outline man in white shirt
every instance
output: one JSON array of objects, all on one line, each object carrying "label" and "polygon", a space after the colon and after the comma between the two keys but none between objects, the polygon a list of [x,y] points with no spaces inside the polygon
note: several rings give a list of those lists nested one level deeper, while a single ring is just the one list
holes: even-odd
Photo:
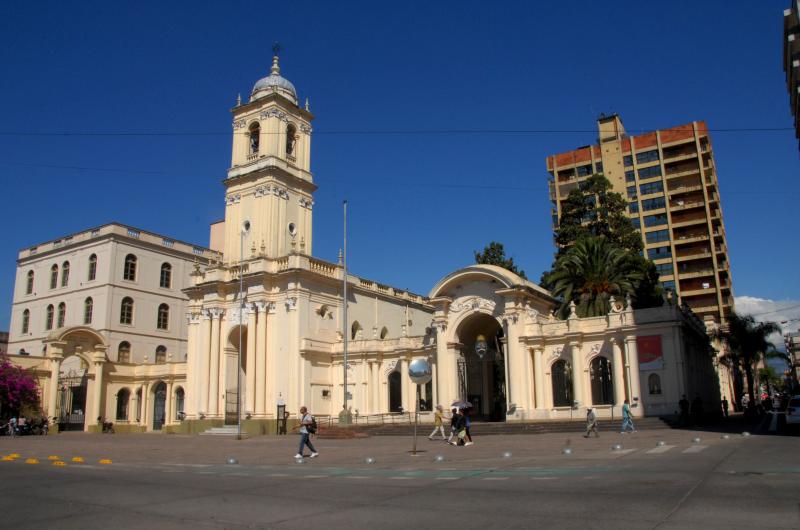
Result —
[{"label": "man in white shirt", "polygon": [[300,431],[300,442],[298,452],[295,456],[295,458],[300,459],[304,457],[303,455],[305,446],[307,445],[311,452],[310,458],[314,458],[318,456],[318,453],[310,440],[310,431],[311,427],[314,422],[314,419],[312,415],[308,413],[308,408],[304,406],[300,408],[300,417],[301,419],[299,433]]}]

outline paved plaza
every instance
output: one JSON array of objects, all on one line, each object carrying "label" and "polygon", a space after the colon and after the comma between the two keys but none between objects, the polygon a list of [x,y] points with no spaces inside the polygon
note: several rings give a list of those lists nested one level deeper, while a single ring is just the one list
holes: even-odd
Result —
[{"label": "paved plaza", "polygon": [[239,441],[228,438],[168,435],[95,435],[72,433],[46,437],[0,438],[0,454],[20,456],[0,462],[3,527],[58,528],[438,528],[796,528],[800,527],[799,463],[797,437],[728,434],[674,430],[628,433],[601,432],[600,438],[585,439],[578,433],[476,438],[473,447],[454,447],[419,437],[419,455],[410,455],[412,438],[399,436],[346,440],[316,440],[319,458],[295,462],[297,436],[251,438]]}]

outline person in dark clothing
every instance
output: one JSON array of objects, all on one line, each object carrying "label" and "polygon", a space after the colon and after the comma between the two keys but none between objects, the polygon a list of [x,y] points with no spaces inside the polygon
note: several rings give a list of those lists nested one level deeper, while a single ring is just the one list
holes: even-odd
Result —
[{"label": "person in dark clothing", "polygon": [[466,433],[466,419],[464,415],[461,410],[458,410],[455,417],[454,431],[456,434],[456,442],[449,442],[453,445],[461,446],[465,445]]},{"label": "person in dark clothing", "polygon": [[723,397],[721,403],[723,414],[725,418],[728,418],[729,414],[729,404],[726,397]]},{"label": "person in dark clothing", "polygon": [[453,444],[453,440],[456,436],[458,432],[457,430],[458,416],[459,416],[457,408],[452,408],[451,412],[450,423],[450,433],[446,443]]},{"label": "person in dark clothing", "polygon": [[688,400],[684,394],[679,402],[679,407],[680,411],[679,422],[680,426],[685,427],[689,427],[689,420],[690,404]]}]

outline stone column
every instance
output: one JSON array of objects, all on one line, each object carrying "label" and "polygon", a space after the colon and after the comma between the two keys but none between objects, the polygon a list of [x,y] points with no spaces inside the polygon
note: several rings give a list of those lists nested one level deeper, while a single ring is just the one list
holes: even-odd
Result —
[{"label": "stone column", "polygon": [[[635,335],[630,335],[625,337],[625,342],[630,381],[632,415],[639,417],[644,416],[644,405],[640,397],[641,395],[640,380],[637,345]],[[634,404],[639,404],[635,408]]]},{"label": "stone column", "polygon": [[535,406],[537,410],[543,410],[546,408],[544,396],[544,383],[543,348],[541,347],[533,347],[534,365],[534,374]]},{"label": "stone column", "polygon": [[175,415],[172,409],[174,401],[173,398],[173,388],[174,382],[170,379],[167,384],[166,396],[165,405],[165,413],[164,424],[168,425],[174,422]]},{"label": "stone column", "polygon": [[519,412],[514,414],[516,417],[521,418],[527,403],[527,391],[525,381],[526,381],[528,365],[525,361],[525,353],[523,345],[519,341],[519,334],[517,326],[518,314],[508,314],[504,319],[507,339],[506,343],[507,353],[506,357],[507,363],[507,371],[510,381],[507,381],[509,402],[514,404]]},{"label": "stone column", "polygon": [[410,397],[412,385],[408,377],[408,362],[406,358],[402,358],[399,360],[401,379],[401,401],[404,411],[407,412],[415,409],[410,405],[411,397]]},{"label": "stone column", "polygon": [[220,335],[221,319],[223,311],[219,309],[211,309],[211,328],[209,369],[208,390],[208,397],[207,412],[209,416],[215,417],[218,415],[220,364]]},{"label": "stone column", "polygon": [[102,408],[104,389],[104,383],[103,379],[105,360],[105,346],[103,348],[95,352],[92,359],[93,361],[95,378],[94,381],[94,394],[92,411],[92,415],[87,422],[87,424],[96,422],[98,417],[105,417],[103,406]]},{"label": "stone column", "polygon": [[440,400],[446,401],[448,405],[453,401],[461,397],[459,394],[457,378],[457,365],[455,352],[448,349],[446,335],[446,321],[434,322],[434,327],[436,331],[436,361],[438,366],[437,371],[437,385]]},{"label": "stone column", "polygon": [[145,427],[145,431],[149,429],[149,401],[149,397],[150,383],[146,383],[142,385],[141,412],[140,425]]},{"label": "stone column", "polygon": [[624,379],[625,364],[623,359],[622,348],[618,339],[612,337],[610,340],[612,347],[613,358],[612,362],[613,372],[613,382],[615,407],[620,408],[626,398],[625,377]]},{"label": "stone column", "polygon": [[58,350],[56,351],[48,351],[48,354],[52,356],[50,360],[50,366],[51,370],[50,375],[50,380],[48,386],[48,406],[47,413],[51,421],[56,415],[57,403],[57,399],[59,388],[58,383],[60,372],[60,366],[63,359],[60,347],[51,343],[47,345],[49,350]]},{"label": "stone column", "polygon": [[208,408],[209,402],[210,370],[210,350],[211,348],[210,337],[212,326],[212,313],[208,310],[203,310],[201,319],[200,336],[198,340],[199,366],[197,373],[197,386],[196,390],[197,394],[191,397],[196,403],[198,414],[201,412],[207,415],[212,411]]},{"label": "stone column", "polygon": [[432,378],[432,397],[433,401],[431,410],[435,410],[435,406],[438,404],[441,404],[439,399],[438,384],[438,364],[435,360],[431,362]]},{"label": "stone column", "polygon": [[263,417],[266,413],[265,405],[266,401],[266,358],[267,353],[266,342],[266,327],[267,315],[266,311],[267,305],[265,302],[257,302],[257,323],[255,329],[256,334],[255,359],[256,364],[255,373],[255,412],[256,416]]},{"label": "stone column", "polygon": [[256,308],[253,304],[248,310],[246,351],[245,374],[245,402],[244,413],[255,413],[256,380],[256,372],[257,326],[257,317]]},{"label": "stone column", "polygon": [[[187,313],[187,346],[186,369],[186,396],[196,396],[199,391],[198,377],[199,373],[199,355],[200,347],[199,343],[200,335],[200,322],[198,313]],[[193,418],[197,415],[196,399],[187,399],[185,404],[187,416]]]},{"label": "stone column", "polygon": [[583,365],[581,361],[581,343],[578,341],[572,341],[569,343],[571,350],[572,378],[573,380],[573,401],[577,401],[580,407],[584,405],[584,390],[583,386],[584,382]]}]

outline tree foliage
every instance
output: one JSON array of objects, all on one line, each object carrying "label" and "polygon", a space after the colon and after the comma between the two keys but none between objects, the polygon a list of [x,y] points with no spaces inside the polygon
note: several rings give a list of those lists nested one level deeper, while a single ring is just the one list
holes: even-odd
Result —
[{"label": "tree foliage", "polygon": [[727,351],[722,360],[726,365],[739,367],[744,371],[748,389],[749,403],[755,405],[754,380],[754,367],[764,356],[770,356],[775,346],[767,339],[770,335],[781,332],[780,326],[773,322],[756,322],[752,315],[739,315],[733,312],[727,317],[727,325],[715,332],[716,338],[724,342],[727,346]]},{"label": "tree foliage", "polygon": [[[563,317],[570,301],[574,301],[583,310],[578,312],[580,316],[597,316],[604,313],[597,313],[607,307],[607,296],[603,295],[600,300],[588,304],[579,294],[584,292],[586,282],[592,280],[572,274],[575,284],[571,289],[556,288],[556,281],[564,282],[564,274],[552,275],[565,264],[558,262],[581,242],[593,241],[585,245],[596,249],[603,245],[599,241],[605,241],[608,246],[622,252],[626,258],[619,261],[624,264],[625,281],[619,285],[632,285],[632,290],[623,294],[632,294],[634,309],[659,306],[663,304],[662,290],[657,269],[652,261],[642,256],[643,246],[641,236],[626,214],[627,202],[621,194],[611,191],[611,184],[602,174],[596,174],[584,181],[579,188],[573,190],[561,204],[561,216],[554,234],[558,249],[551,270],[543,273],[540,283],[552,292],[561,291],[557,296],[565,296],[559,312]],[[598,274],[600,270],[594,267],[594,274]],[[585,254],[586,248],[579,253]]]},{"label": "tree foliage", "polygon": [[493,241],[484,248],[483,252],[474,251],[474,259],[477,264],[484,264],[495,265],[506,269],[518,275],[523,278],[527,279],[523,270],[518,269],[512,257],[506,258],[503,244]]},{"label": "tree foliage", "polygon": [[37,409],[39,402],[39,394],[36,381],[33,375],[28,371],[11,363],[6,356],[0,356],[0,409],[4,415],[8,411],[18,412],[24,409]]},{"label": "tree foliage", "polygon": [[576,304],[576,312],[579,317],[591,317],[609,314],[611,295],[619,300],[633,294],[637,285],[643,280],[643,272],[631,253],[616,246],[604,237],[585,237],[579,240],[557,259],[552,270],[548,275],[548,287],[554,295],[562,300],[558,315],[565,319],[569,314],[569,305],[573,300]]}]

